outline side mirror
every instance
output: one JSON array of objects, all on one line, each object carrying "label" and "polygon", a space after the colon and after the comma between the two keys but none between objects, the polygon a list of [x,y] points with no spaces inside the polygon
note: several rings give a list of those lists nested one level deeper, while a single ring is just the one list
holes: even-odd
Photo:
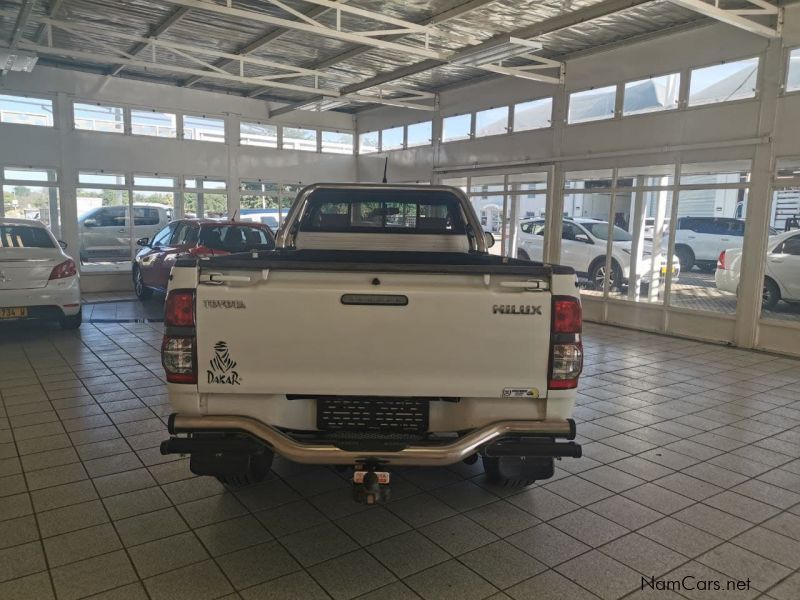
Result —
[{"label": "side mirror", "polygon": [[495,239],[494,235],[490,232],[484,232],[485,240],[487,247],[488,248],[492,248],[495,244]]},{"label": "side mirror", "polygon": [[149,238],[147,237],[143,237],[137,240],[136,241],[136,245],[142,247],[149,247]]},{"label": "side mirror", "polygon": [[89,219],[85,219],[83,223],[84,227],[90,228],[99,226],[98,225],[98,223],[95,219],[91,218],[87,218]]},{"label": "side mirror", "polygon": [[575,235],[574,240],[580,242],[589,244],[591,242],[587,235],[585,234],[580,233]]},{"label": "side mirror", "polygon": [[68,246],[69,245],[65,242],[61,240],[57,240],[57,241],[59,245],[62,249],[66,249]]}]

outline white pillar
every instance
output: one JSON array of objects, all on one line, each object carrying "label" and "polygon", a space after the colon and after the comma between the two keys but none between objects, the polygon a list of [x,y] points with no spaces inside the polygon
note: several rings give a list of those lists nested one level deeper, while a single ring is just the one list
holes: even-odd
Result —
[{"label": "white pillar", "polygon": [[228,163],[226,183],[227,189],[227,208],[228,218],[231,219],[236,215],[237,220],[239,220],[240,202],[239,177],[238,164],[239,144],[240,128],[240,115],[228,114],[225,119],[225,131],[226,143],[228,154]]},{"label": "white pillar", "polygon": [[76,153],[68,140],[72,130],[70,101],[65,93],[59,92],[56,96],[55,102],[60,160],[58,181],[61,221],[61,239],[67,243],[67,253],[75,259],[76,264],[80,271],[80,241],[78,228],[77,195],[78,166],[76,160]]}]

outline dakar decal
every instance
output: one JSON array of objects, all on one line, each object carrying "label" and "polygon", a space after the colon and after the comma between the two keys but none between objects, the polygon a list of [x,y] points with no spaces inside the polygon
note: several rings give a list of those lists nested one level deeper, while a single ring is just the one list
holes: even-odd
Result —
[{"label": "dakar decal", "polygon": [[220,384],[241,385],[241,378],[235,368],[238,364],[230,357],[227,342],[223,341],[218,341],[214,346],[215,356],[210,361],[211,368],[207,372],[207,377],[208,383]]}]

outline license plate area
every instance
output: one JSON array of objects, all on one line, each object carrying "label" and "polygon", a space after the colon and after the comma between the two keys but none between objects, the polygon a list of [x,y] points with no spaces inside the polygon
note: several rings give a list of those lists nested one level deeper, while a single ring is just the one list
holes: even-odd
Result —
[{"label": "license plate area", "polygon": [[0,319],[11,319],[26,318],[28,315],[27,307],[5,307],[0,309]]},{"label": "license plate area", "polygon": [[373,397],[337,397],[317,398],[317,426],[319,430],[334,431],[403,433],[423,433],[427,431],[429,422],[429,401],[425,399]]}]

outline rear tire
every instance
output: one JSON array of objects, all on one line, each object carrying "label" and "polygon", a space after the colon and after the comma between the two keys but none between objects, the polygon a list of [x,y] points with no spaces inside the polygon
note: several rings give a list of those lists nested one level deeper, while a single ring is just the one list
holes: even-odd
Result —
[{"label": "rear tire", "polygon": [[536,481],[548,479],[554,475],[554,459],[550,457],[530,456],[512,457],[494,457],[482,456],[485,473],[488,481],[495,484],[516,488],[530,485]]},{"label": "rear tire", "polygon": [[520,248],[518,248],[517,254],[517,258],[524,260],[530,260],[530,258],[528,254],[524,249]]},{"label": "rear tire", "polygon": [[681,270],[687,273],[692,269],[695,263],[695,257],[694,253],[690,247],[684,245],[680,245],[675,248],[675,253],[679,260]]},{"label": "rear tire", "polygon": [[65,330],[73,330],[79,328],[82,323],[82,308],[76,315],[66,316],[61,317],[59,320],[60,327]]},{"label": "rear tire", "polygon": [[699,270],[704,273],[714,273],[716,270],[716,263],[710,262],[706,263],[702,263],[698,264]]},{"label": "rear tire", "polygon": [[780,299],[780,290],[777,284],[771,278],[765,277],[762,293],[762,310],[771,310],[776,306]]},{"label": "rear tire", "polygon": [[133,271],[133,281],[134,291],[138,299],[143,301],[152,298],[153,290],[145,286],[140,268],[136,266]]},{"label": "rear tire", "polygon": [[216,475],[217,480],[221,483],[233,487],[242,487],[262,482],[267,476],[271,468],[274,456],[272,452],[268,450],[260,453],[251,455],[247,469],[243,472],[239,473],[231,473],[223,475]]},{"label": "rear tire", "polygon": [[[601,257],[594,262],[590,267],[588,275],[590,283],[595,291],[603,291],[606,277],[605,272],[605,257]],[[617,290],[621,289],[622,283],[622,271],[617,261],[612,259],[611,264],[611,274],[609,282],[609,290]]]}]

